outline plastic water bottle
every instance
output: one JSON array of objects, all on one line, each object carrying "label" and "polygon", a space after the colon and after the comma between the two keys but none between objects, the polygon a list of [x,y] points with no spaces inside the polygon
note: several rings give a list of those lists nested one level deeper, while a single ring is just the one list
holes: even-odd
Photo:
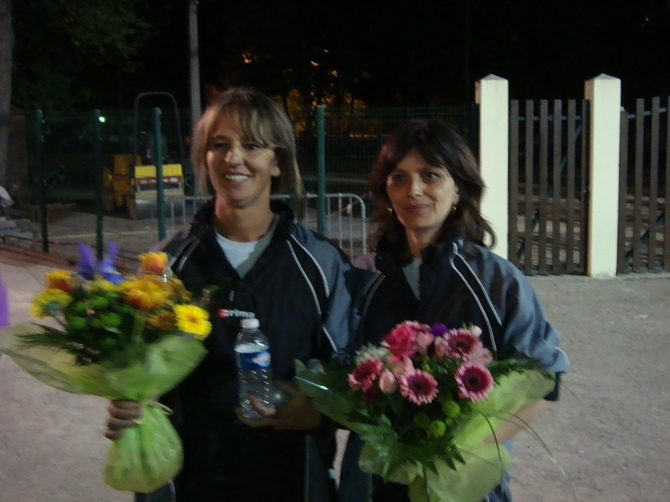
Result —
[{"label": "plastic water bottle", "polygon": [[263,418],[253,408],[248,397],[250,393],[263,403],[269,406],[274,406],[274,395],[276,391],[274,386],[271,365],[271,359],[268,340],[259,328],[259,321],[255,318],[249,318],[241,320],[241,329],[237,337],[235,348],[235,354],[238,371],[240,404],[244,416],[248,418]]}]

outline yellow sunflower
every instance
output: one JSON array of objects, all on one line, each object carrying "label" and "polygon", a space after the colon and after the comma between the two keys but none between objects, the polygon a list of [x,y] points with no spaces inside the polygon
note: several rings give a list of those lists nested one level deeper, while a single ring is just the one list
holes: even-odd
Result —
[{"label": "yellow sunflower", "polygon": [[118,289],[114,284],[102,278],[97,277],[89,282],[89,285],[92,290],[115,291]]},{"label": "yellow sunflower", "polygon": [[54,316],[60,312],[72,301],[72,297],[63,290],[54,288],[49,288],[34,297],[31,304],[31,316],[39,318],[44,318]]},{"label": "yellow sunflower", "polygon": [[177,327],[182,331],[194,334],[196,339],[200,340],[204,340],[210,332],[212,327],[208,319],[208,313],[202,308],[192,305],[175,305],[173,308],[177,318]]}]

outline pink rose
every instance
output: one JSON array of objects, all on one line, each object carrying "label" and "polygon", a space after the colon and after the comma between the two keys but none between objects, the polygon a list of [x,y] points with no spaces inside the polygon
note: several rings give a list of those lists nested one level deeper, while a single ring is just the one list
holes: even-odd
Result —
[{"label": "pink rose", "polygon": [[449,350],[449,345],[446,338],[441,336],[435,338],[434,345],[434,349],[435,355],[438,361],[444,360]]},{"label": "pink rose", "polygon": [[477,348],[467,357],[467,361],[476,364],[483,366],[487,366],[493,359],[491,352],[483,346]]},{"label": "pink rose", "polygon": [[434,335],[428,331],[420,331],[416,336],[416,345],[420,354],[422,355],[426,355],[430,346],[434,343],[435,339],[435,335]]},{"label": "pink rose", "polygon": [[394,393],[397,389],[398,385],[397,380],[395,376],[392,372],[388,370],[384,370],[381,374],[379,378],[379,389],[386,394],[390,394]]},{"label": "pink rose", "polygon": [[411,321],[405,321],[395,326],[388,335],[385,336],[382,340],[384,344],[396,359],[405,356],[412,356],[417,352],[418,348],[416,344],[416,340],[417,334],[423,331],[428,331],[430,328],[417,322]]},{"label": "pink rose", "polygon": [[393,374],[397,380],[401,378],[404,374],[410,372],[415,370],[412,362],[410,358],[405,356],[397,361],[395,363],[391,370]]}]

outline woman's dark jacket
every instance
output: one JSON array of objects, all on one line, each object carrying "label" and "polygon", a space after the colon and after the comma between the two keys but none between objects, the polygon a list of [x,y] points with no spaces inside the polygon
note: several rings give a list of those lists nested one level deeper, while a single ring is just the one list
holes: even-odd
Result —
[{"label": "woman's dark jacket", "polygon": [[[482,328],[481,338],[485,346],[503,356],[514,353],[536,358],[540,363],[540,367],[560,374],[567,370],[569,363],[566,354],[558,348],[559,334],[545,319],[543,310],[529,282],[513,264],[481,246],[455,238],[423,249],[420,270],[420,300],[415,296],[388,243],[382,238],[377,247],[377,255],[367,255],[356,262],[359,266],[374,267],[378,272],[377,278],[368,288],[357,340],[358,344],[380,341],[396,324],[406,320],[413,320],[430,325],[441,323],[452,329],[472,324]],[[358,481],[350,481],[355,487],[347,486],[350,482],[345,480],[340,501],[347,502],[369,499],[361,496],[353,497],[352,493],[365,493],[370,480],[359,476]],[[345,459],[356,470],[356,454]],[[557,399],[559,385],[546,399]],[[345,473],[351,466],[345,465],[342,472],[345,478],[352,473]]]},{"label": "woman's dark jacket", "polygon": [[208,288],[211,296],[210,317],[214,328],[206,341],[208,353],[200,365],[175,389],[161,399],[172,411],[171,419],[184,444],[184,467],[175,481],[178,502],[330,501],[332,481],[328,477],[334,441],[332,430],[324,427],[309,434],[302,431],[278,431],[272,428],[254,429],[242,424],[233,411],[238,405],[238,382],[233,349],[241,318],[253,316],[260,320],[260,328],[270,341],[273,375],[276,380],[290,380],[294,375],[294,360],[325,358],[348,343],[351,318],[349,314],[350,299],[347,282],[351,267],[345,255],[329,241],[294,222],[292,212],[286,204],[273,200],[272,209],[280,217],[270,244],[243,278],[231,266],[218,243],[212,221],[214,202],[207,203],[199,212],[191,225],[167,241],[161,248],[168,253],[171,267],[189,291],[200,294]]}]

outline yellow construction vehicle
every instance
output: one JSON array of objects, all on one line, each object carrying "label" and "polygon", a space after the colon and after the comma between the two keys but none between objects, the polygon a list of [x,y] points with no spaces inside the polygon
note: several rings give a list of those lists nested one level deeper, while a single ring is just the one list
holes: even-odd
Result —
[{"label": "yellow construction vehicle", "polygon": [[[137,218],[138,214],[147,212],[138,209],[138,204],[142,206],[146,205],[151,206],[155,205],[157,194],[156,165],[141,165],[141,156],[129,154],[115,154],[112,170],[106,167],[103,171],[103,198],[105,211],[109,214],[117,208],[125,207],[131,220]],[[182,164],[163,164],[163,183],[165,196],[184,196],[184,180]]]},{"label": "yellow construction vehicle", "polygon": [[[179,158],[180,163],[168,162],[167,138],[163,137],[161,143],[166,144],[162,150],[164,162],[162,166],[164,196],[185,196],[185,182],[182,159],[184,158],[179,113],[175,99],[171,94],[162,92],[148,92],[139,94],[135,100],[135,108],[133,128],[133,154],[115,154],[112,168],[104,168],[103,173],[103,198],[105,211],[110,214],[117,208],[126,208],[130,219],[149,215],[156,206],[157,194],[157,185],[156,165],[152,162],[151,157],[155,152],[152,146],[154,136],[138,130],[138,105],[140,98],[150,95],[167,96],[171,98],[174,106],[174,119],[176,127],[176,137],[175,141],[178,146]],[[140,150],[143,154],[139,155]]]}]

